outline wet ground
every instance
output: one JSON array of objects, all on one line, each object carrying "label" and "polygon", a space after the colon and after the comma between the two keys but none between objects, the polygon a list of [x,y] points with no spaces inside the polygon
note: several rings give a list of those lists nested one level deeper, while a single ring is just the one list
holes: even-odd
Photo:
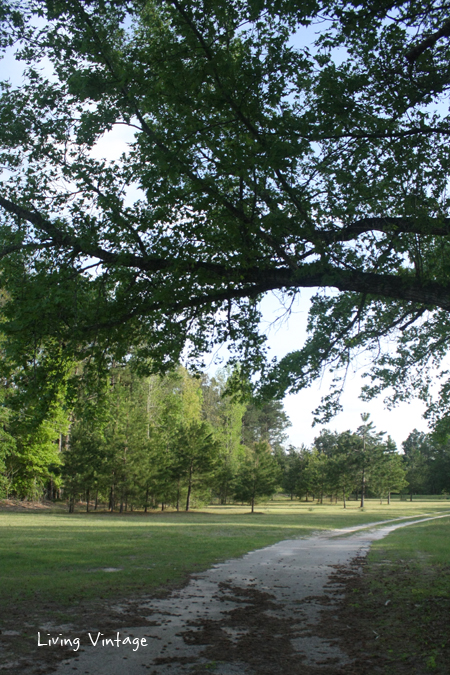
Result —
[{"label": "wet ground", "polygon": [[111,608],[112,615],[120,619],[115,630],[111,622],[95,625],[90,621],[85,630],[74,631],[71,626],[42,626],[36,657],[44,659],[57,651],[62,652],[61,640],[71,640],[70,657],[47,671],[44,665],[40,672],[55,672],[59,675],[140,675],[147,673],[154,675],[278,675],[289,673],[307,675],[344,673],[353,668],[349,649],[342,648],[345,643],[323,630],[323,610],[330,614],[341,598],[345,575],[358,573],[358,562],[366,555],[371,543],[397,528],[436,518],[425,515],[421,518],[401,519],[318,534],[308,538],[284,541],[216,566],[205,572],[193,576],[187,586],[163,598],[142,599],[139,605],[139,621],[132,622],[133,612],[127,604]]}]

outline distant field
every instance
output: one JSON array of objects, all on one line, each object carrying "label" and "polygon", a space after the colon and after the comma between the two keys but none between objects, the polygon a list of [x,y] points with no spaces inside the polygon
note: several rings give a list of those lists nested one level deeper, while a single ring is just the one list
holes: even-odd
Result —
[{"label": "distant field", "polygon": [[[443,494],[441,495],[413,495],[412,501],[432,501],[434,502],[439,501],[443,502],[448,501],[450,502],[450,496]],[[391,495],[391,501],[410,501],[410,495]]]},{"label": "distant field", "polygon": [[380,505],[376,500],[368,501],[363,512],[356,502],[349,502],[348,506],[299,502],[282,498],[259,505],[256,514],[251,515],[247,506],[213,506],[198,512],[166,512],[114,514],[104,513],[77,513],[73,515],[50,511],[27,513],[0,512],[0,603],[3,608],[46,604],[50,601],[61,607],[89,599],[118,597],[155,590],[165,586],[182,584],[189,573],[207,568],[218,561],[242,555],[247,552],[288,538],[306,536],[317,530],[337,528],[387,519],[443,511],[443,502],[398,502]]}]

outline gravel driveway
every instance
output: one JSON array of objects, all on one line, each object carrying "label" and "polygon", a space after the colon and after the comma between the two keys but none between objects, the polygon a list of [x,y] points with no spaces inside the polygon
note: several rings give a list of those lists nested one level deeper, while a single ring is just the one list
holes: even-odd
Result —
[{"label": "gravel driveway", "polygon": [[[317,627],[324,607],[330,612],[340,595],[342,574],[335,574],[355,567],[354,561],[366,554],[372,542],[385,536],[395,529],[446,516],[429,516],[425,513],[421,518],[408,519],[404,518],[317,534],[307,538],[284,541],[215,566],[203,573],[194,575],[187,586],[172,593],[167,597],[143,602],[140,613],[146,617],[147,625],[133,626],[114,632],[103,630],[101,625],[77,635],[43,631],[40,635],[43,650],[58,649],[58,643],[49,646],[48,641],[80,638],[80,647],[74,641],[72,657],[59,664],[56,675],[144,675],[207,675],[270,675],[339,673],[352,664],[334,639],[319,637]],[[116,612],[126,611],[125,607],[115,607]]]}]

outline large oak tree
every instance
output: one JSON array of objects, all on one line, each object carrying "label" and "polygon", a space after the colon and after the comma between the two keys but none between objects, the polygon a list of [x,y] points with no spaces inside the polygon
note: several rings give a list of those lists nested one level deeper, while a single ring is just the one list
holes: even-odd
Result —
[{"label": "large oak tree", "polygon": [[[279,397],[308,385],[328,366],[338,371],[363,349],[373,361],[367,397],[393,383],[396,400],[416,392],[429,402],[432,415],[448,411],[450,384],[443,376],[440,408],[430,400],[428,368],[446,356],[449,336],[450,287],[448,170],[450,125],[445,102],[450,82],[449,1],[239,0],[12,0],[1,3],[2,46],[16,50],[26,69],[20,85],[3,83],[0,104],[0,240],[4,362],[20,368],[29,383],[47,363],[88,356],[98,361],[133,350],[136,358],[162,370],[175,363],[186,346],[193,362],[215,344],[228,342],[244,376],[259,370],[261,394]],[[308,341],[278,362],[267,362],[259,324],[258,302],[265,293],[278,290],[289,301],[306,288],[317,288],[310,310]],[[99,159],[96,143],[119,125],[134,132],[128,151],[114,161]],[[324,404],[324,417],[338,407],[339,374]]]}]

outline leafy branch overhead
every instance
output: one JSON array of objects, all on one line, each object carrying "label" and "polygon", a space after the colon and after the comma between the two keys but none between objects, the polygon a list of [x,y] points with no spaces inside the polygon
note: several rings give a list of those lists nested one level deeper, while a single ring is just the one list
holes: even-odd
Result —
[{"label": "leafy branch overhead", "polygon": [[[49,350],[58,359],[89,356],[98,362],[123,356],[129,350],[155,370],[169,370],[186,347],[192,362],[200,366],[202,353],[221,343],[231,344],[232,360],[240,362],[243,377],[260,371],[260,395],[278,397],[309,385],[328,366],[338,371],[365,349],[372,359],[371,382],[364,395],[371,396],[393,384],[397,400],[416,393],[429,402],[431,416],[447,411],[450,385],[443,379],[441,408],[432,401],[424,368],[439,365],[447,350],[449,299],[449,117],[444,101],[449,89],[449,3],[328,1],[323,4],[267,1],[145,0],[24,0],[2,4],[0,44],[9,58],[13,49],[25,70],[19,82],[3,82],[0,103],[0,222],[5,362],[35,374]],[[257,302],[272,290],[293,298],[305,288],[318,288],[310,309],[308,341],[279,361],[267,362]],[[113,144],[120,137],[129,141],[113,160],[103,160],[99,142]],[[325,419],[338,408],[339,373],[321,411]]]}]

